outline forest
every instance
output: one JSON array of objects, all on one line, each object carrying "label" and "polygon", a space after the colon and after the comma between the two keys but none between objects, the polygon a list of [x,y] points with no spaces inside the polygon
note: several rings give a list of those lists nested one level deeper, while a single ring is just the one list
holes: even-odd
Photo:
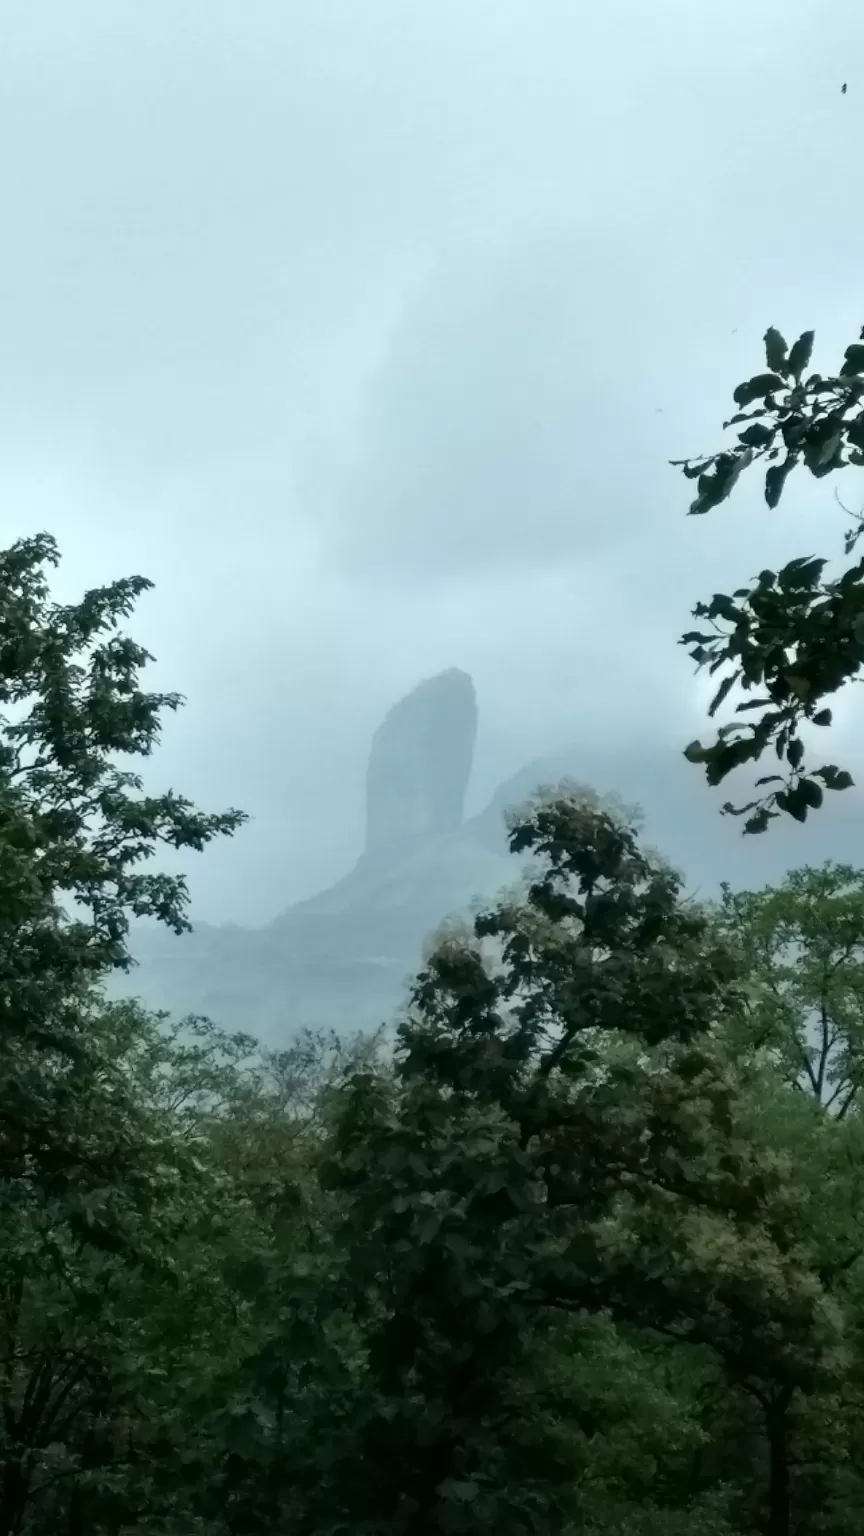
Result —
[{"label": "forest", "polygon": [[[50,595],[57,543],[41,533],[0,553],[0,1536],[450,1536],[542,1532],[573,1536],[852,1536],[864,1505],[864,870],[834,863],[796,868],[778,885],[699,902],[621,812],[598,795],[540,800],[512,816],[511,849],[532,859],[524,888],[438,936],[394,1033],[334,1040],[307,1033],[276,1053],[201,1019],[172,1019],[105,996],[105,977],[129,965],[129,920],[149,916],[180,932],[188,923],[186,882],[147,863],[163,847],[194,852],[242,827],[242,812],[204,813],[175,791],[152,796],[128,763],[149,758],[179,697],[143,688],[148,655],[122,629],[148,582],[128,577],[62,605]],[[693,610],[702,627],[683,636],[694,661],[719,677],[710,715],[735,704],[714,743],[685,749],[713,786],[766,756],[775,764],[744,807],[726,802],[730,835],[770,835],[777,815],[803,821],[853,780],[838,764],[806,765],[832,721],[827,699],[856,677],[864,656],[864,560],[826,577],[826,560],[808,555]],[[682,469],[698,485],[693,514],[717,508],[744,474],[764,466],[769,507],[799,467],[818,479],[864,460],[864,342],[851,345],[836,376],[810,375],[811,332],[790,348],[773,328],[765,335],[766,369],[735,390],[737,446]]]}]

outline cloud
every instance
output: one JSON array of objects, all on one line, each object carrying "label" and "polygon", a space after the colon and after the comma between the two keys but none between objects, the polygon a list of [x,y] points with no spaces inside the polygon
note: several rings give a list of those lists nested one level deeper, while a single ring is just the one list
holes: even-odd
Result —
[{"label": "cloud", "polygon": [[635,251],[627,232],[563,228],[453,252],[415,293],[367,390],[348,452],[301,460],[299,484],[326,532],[327,559],[363,579],[434,581],[458,574],[484,577],[494,570],[547,568],[594,555],[636,532],[656,515],[666,468],[659,445],[657,420],[687,334],[699,326],[705,296],[696,284],[686,291],[664,265],[662,248]]},{"label": "cloud", "polygon": [[[248,831],[189,869],[204,915],[258,919],[338,874],[355,852],[362,822],[362,772],[369,735],[386,708],[420,677],[454,664],[474,673],[481,707],[477,795],[527,760],[577,738],[590,774],[626,773],[631,799],[643,772],[673,825],[682,793],[669,763],[703,723],[700,699],[676,640],[693,600],[843,533],[826,489],[804,481],[772,516],[748,487],[709,519],[686,521],[686,489],[666,460],[713,446],[734,384],[757,365],[764,326],[815,327],[829,360],[860,326],[860,213],[854,198],[863,96],[838,94],[847,59],[861,53],[864,11],[838,0],[827,41],[822,18],[805,0],[733,0],[709,11],[686,0],[616,0],[585,15],[568,0],[407,6],[403,0],[198,0],[148,9],[134,0],[7,0],[0,71],[0,167],[4,188],[0,485],[9,537],[47,525],[61,538],[63,595],[134,569],[156,579],[134,628],[159,659],[155,683],[187,692],[190,706],[170,727],[153,773],[211,805],[238,802],[257,817]],[[719,840],[736,837],[693,770],[687,780]]]}]

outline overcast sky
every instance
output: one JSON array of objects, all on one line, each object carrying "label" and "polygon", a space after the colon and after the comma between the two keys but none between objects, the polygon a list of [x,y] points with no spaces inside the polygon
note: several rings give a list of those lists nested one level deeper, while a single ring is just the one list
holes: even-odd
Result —
[{"label": "overcast sky", "polygon": [[[704,692],[677,642],[693,602],[795,554],[839,550],[844,521],[825,482],[800,481],[773,515],[760,504],[758,484],[706,519],[685,519],[688,487],[666,461],[715,447],[734,384],[759,368],[764,328],[817,329],[817,361],[828,372],[864,323],[860,149],[864,136],[864,11],[859,0],[833,0],[829,16],[812,0],[605,0],[159,0],[5,0],[0,11],[0,156],[3,198],[0,477],[4,541],[47,527],[62,543],[62,596],[135,570],[155,580],[134,629],[158,657],[153,684],[185,692],[189,706],[167,729],[157,776],[214,809],[237,803],[255,818],[237,839],[189,865],[197,916],[255,923],[341,874],[360,849],[364,763],[372,730],[389,705],[422,677],[454,664],[474,675],[481,715],[473,805],[527,759],[576,745],[591,780],[645,801],[650,823],[698,878],[766,878],[781,863],[864,855],[864,799],[746,846],[680,748],[703,728]],[[844,722],[830,755],[853,766],[864,753],[862,729]]]}]

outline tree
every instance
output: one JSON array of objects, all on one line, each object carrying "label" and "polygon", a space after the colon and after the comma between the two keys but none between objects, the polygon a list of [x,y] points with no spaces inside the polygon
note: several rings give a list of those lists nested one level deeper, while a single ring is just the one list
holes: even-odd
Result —
[{"label": "tree", "polygon": [[79,604],[63,605],[51,601],[45,567],[60,563],[55,540],[45,534],[19,541],[0,555],[0,766],[2,792],[5,923],[56,914],[54,903],[66,895],[86,914],[86,921],[66,920],[52,930],[54,948],[38,957],[56,967],[62,954],[83,970],[130,964],[125,942],[130,915],[153,916],[180,932],[189,927],[184,877],[141,873],[138,868],[160,844],[199,851],[217,835],[231,835],[247,818],[238,810],[206,815],[178,794],[144,795],[140,776],[116,766],[115,756],[149,757],[158,742],[163,711],[175,711],[183,702],[178,694],[146,693],[139,685],[139,672],[153,657],[117,628],[152,582],[137,576],[86,593]]},{"label": "tree", "polygon": [[[244,821],[240,812],[205,815],[180,795],[145,795],[140,776],[117,765],[116,757],[148,757],[159,740],[161,712],[179,707],[179,695],[144,692],[138,674],[151,658],[117,627],[151,583],[138,576],[87,592],[77,605],[52,602],[46,571],[60,560],[55,542],[43,533],[0,552],[0,1215],[3,1225],[0,1301],[4,1330],[0,1530],[17,1535],[60,1415],[79,1423],[104,1419],[113,1344],[94,1322],[106,1280],[118,1264],[147,1269],[146,1233],[155,1241],[153,1224],[178,1175],[178,1146],[136,1104],[109,1045],[97,983],[112,967],[131,965],[126,941],[131,916],[151,915],[180,931],[188,926],[184,878],[140,869],[161,844],[199,850],[215,836],[230,834]],[[98,1452],[88,1430],[85,1458]]]},{"label": "tree", "polygon": [[[592,1458],[585,1444],[604,1429],[589,1401],[573,1401],[566,1433],[544,1395],[538,1362],[564,1320],[607,1316],[645,1336],[673,1341],[703,1368],[713,1359],[727,1391],[752,1405],[767,1450],[766,1530],[786,1536],[792,1519],[791,1414],[797,1402],[838,1377],[842,1322],[821,1267],[829,1250],[817,1196],[796,1177],[795,1159],[761,1136],[756,1073],[742,1083],[728,1042],[746,990],[734,953],[710,917],[680,899],[677,876],[641,852],[630,829],[592,807],[564,801],[542,807],[511,835],[513,850],[533,852],[538,865],[526,895],[477,917],[473,939],[445,939],[418,980],[413,1013],[400,1028],[395,1087],[362,1073],[341,1093],[327,1177],[346,1199],[345,1236],[360,1311],[369,1327],[368,1378],[342,1480],[342,1519],[351,1510],[376,1531],[565,1530],[588,1516],[580,1494]],[[665,1515],[686,1523],[696,1496],[683,1480],[667,1491]],[[697,1491],[702,1500],[722,1495],[717,1484]]]},{"label": "tree", "polygon": [[724,925],[742,951],[751,981],[751,1000],[742,1018],[742,1046],[770,1051],[785,1079],[795,1088],[810,1093],[820,1105],[841,1119],[858,1106],[864,1078],[864,873],[852,867],[828,862],[821,869],[805,868],[789,873],[780,886],[755,892],[724,890],[721,912]]},{"label": "tree", "polygon": [[[7,1193],[0,1214],[0,1532],[5,1536],[36,1536],[59,1529],[71,1536],[154,1536],[180,1529],[215,1536],[296,1526],[304,1516],[352,1382],[357,1330],[346,1314],[330,1210],[315,1181],[315,1158],[322,1139],[321,1092],[343,1072],[375,1058],[374,1041],[337,1042],[309,1034],[273,1056],[242,1035],[227,1036],[207,1020],[171,1021],[126,1001],[95,1007],[89,1021],[91,1055],[102,1067],[81,1107],[90,1138],[111,1147],[121,1130],[127,1150],[111,1186],[51,1196],[36,1178]],[[137,1155],[137,1177],[129,1177],[131,1145]],[[146,1177],[151,1198],[140,1198]]]},{"label": "tree", "polygon": [[159,739],[162,712],[180,707],[179,695],[143,692],[138,678],[150,655],[117,628],[150,583],[138,576],[87,592],[77,605],[52,602],[45,569],[60,561],[54,540],[43,534],[19,541],[0,555],[0,1126],[0,1172],[12,1173],[26,1154],[40,1160],[58,1176],[66,1154],[57,1139],[58,1119],[44,1080],[36,1092],[25,1064],[41,1051],[60,1052],[84,1062],[88,1048],[81,1015],[92,983],[112,967],[130,967],[127,939],[130,916],[153,916],[180,932],[189,925],[185,912],[188,896],[184,878],[140,869],[160,845],[200,850],[215,836],[232,834],[246,818],[237,811],[205,815],[176,793],[145,795],[140,775],[116,765],[115,757],[149,757]]},{"label": "tree", "polygon": [[[744,832],[761,833],[781,811],[802,822],[823,803],[824,790],[843,790],[852,784],[851,774],[829,762],[812,771],[806,764],[802,727],[828,728],[833,714],[825,702],[850,681],[858,680],[864,657],[864,559],[848,564],[839,576],[825,579],[826,558],[809,555],[790,560],[781,571],[763,570],[753,584],[696,604],[692,614],[711,628],[689,631],[682,638],[698,668],[722,677],[708,710],[712,718],[735,687],[760,696],[737,703],[734,719],[721,726],[712,745],[693,741],[684,752],[689,761],[704,766],[708,784],[717,785],[742,764],[759,762],[772,746],[785,771],[761,776],[755,783],[764,793],[742,805],[723,804],[724,813],[747,816]],[[777,329],[770,328],[764,338],[767,369],[739,385],[733,395],[738,410],[723,427],[742,426],[735,445],[705,458],[676,461],[687,477],[698,481],[690,515],[703,515],[728,498],[746,469],[766,462],[765,499],[769,507],[777,506],[790,476],[801,463],[818,479],[851,466],[864,467],[864,338],[848,347],[837,375],[808,374],[815,333],[806,331],[790,349]],[[845,555],[851,555],[864,528],[864,515],[856,512],[845,540]]]}]

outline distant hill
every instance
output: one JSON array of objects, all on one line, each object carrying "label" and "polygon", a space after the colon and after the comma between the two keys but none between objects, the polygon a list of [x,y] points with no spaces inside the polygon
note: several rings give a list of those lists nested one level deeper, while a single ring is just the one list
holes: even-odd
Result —
[{"label": "distant hill", "polygon": [[481,814],[465,820],[464,807],[477,730],[477,708],[472,678],[455,668],[423,682],[389,711],[373,737],[366,782],[366,845],[355,867],[330,888],[285,910],[263,929],[202,925],[180,938],[158,928],[138,928],[132,944],[138,967],[118,983],[118,990],[177,1015],[200,1012],[228,1028],[247,1030],[273,1045],[281,1044],[299,1028],[372,1029],[392,1018],[421,959],[423,943],[445,918],[462,913],[519,878],[519,863],[508,853],[504,812],[540,788],[571,777],[576,764],[561,758],[535,761],[501,787]]}]

